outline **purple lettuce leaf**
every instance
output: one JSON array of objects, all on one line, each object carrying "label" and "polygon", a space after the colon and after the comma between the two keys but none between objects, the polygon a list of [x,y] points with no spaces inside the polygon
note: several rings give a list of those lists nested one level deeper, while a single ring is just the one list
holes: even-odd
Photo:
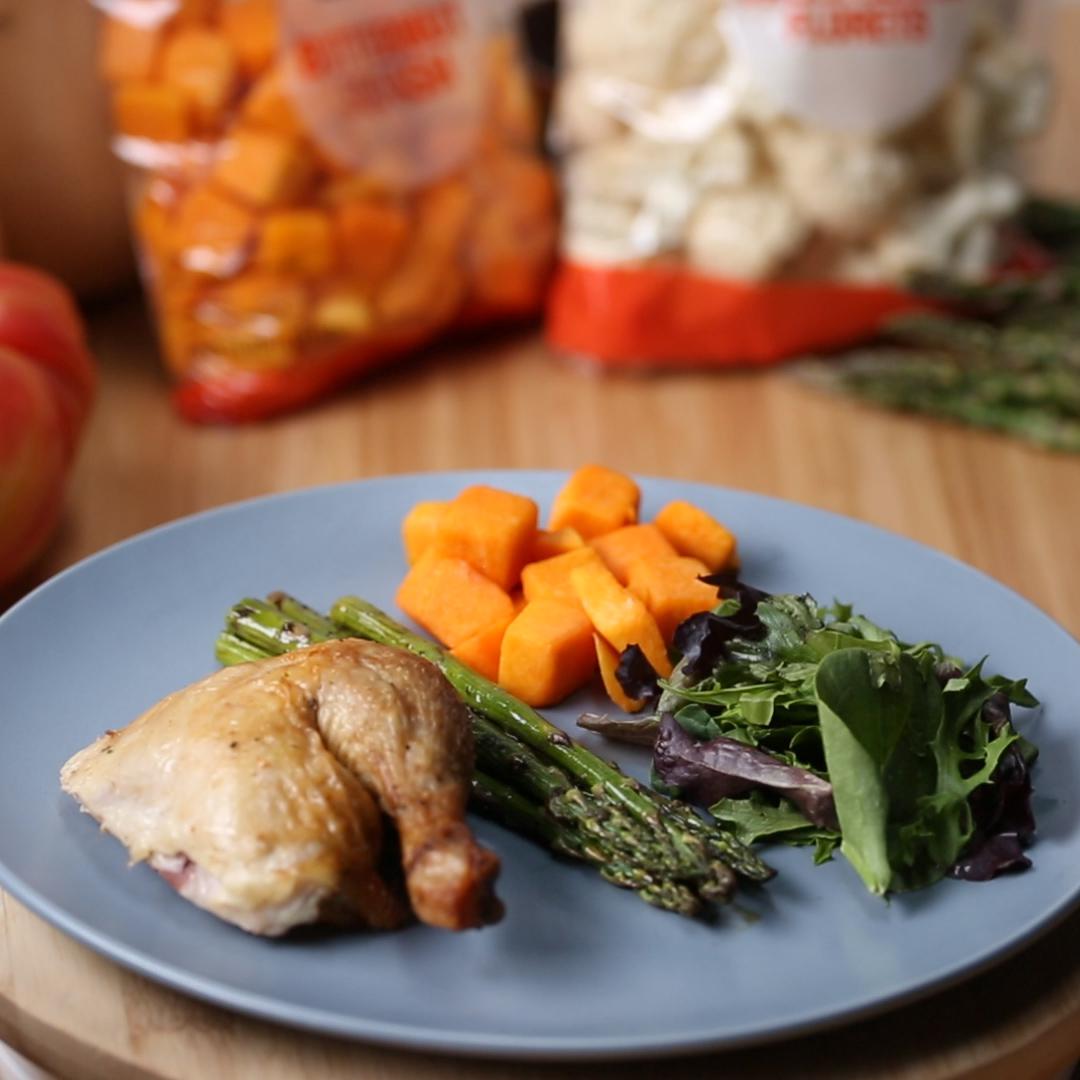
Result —
[{"label": "purple lettuce leaf", "polygon": [[615,674],[617,680],[624,693],[633,700],[645,702],[646,706],[652,705],[660,695],[659,675],[638,644],[631,644],[624,649],[620,655]]},{"label": "purple lettuce leaf", "polygon": [[754,790],[769,791],[788,798],[813,825],[833,829],[838,828],[831,784],[808,770],[787,765],[765,752],[730,738],[721,737],[707,741],[697,741],[681,727],[673,715],[667,712],[661,718],[660,728],[654,748],[653,766],[655,773],[663,783],[679,789],[683,797],[696,804],[709,806],[723,799],[745,795]]},{"label": "purple lettuce leaf", "polygon": [[[949,872],[952,877],[974,881],[990,880],[1002,873],[1027,869],[1032,863],[1023,850],[1033,842],[1036,827],[1031,801],[1033,790],[1030,767],[1033,758],[1026,757],[1020,743],[1014,743],[1004,751],[989,782],[974,789],[968,800],[974,823],[974,832],[965,850]],[[1011,726],[1011,709],[1008,696],[998,691],[987,701],[981,712],[980,722],[987,724],[995,736]]]}]

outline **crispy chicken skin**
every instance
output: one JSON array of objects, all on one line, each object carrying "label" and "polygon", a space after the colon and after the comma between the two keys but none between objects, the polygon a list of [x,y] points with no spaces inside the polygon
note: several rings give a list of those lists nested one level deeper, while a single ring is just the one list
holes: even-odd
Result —
[{"label": "crispy chicken skin", "polygon": [[472,762],[472,736],[467,710],[435,665],[400,650],[358,640],[341,640],[222,670],[164,699],[122,731],[111,731],[72,757],[60,772],[63,789],[128,848],[132,861],[146,860],[191,901],[255,934],[278,935],[297,925],[322,920],[391,929],[408,919],[408,907],[379,872],[383,811],[398,825],[408,898],[417,917],[430,925],[457,930],[496,921],[502,910],[492,891],[499,860],[474,840],[464,820]]}]

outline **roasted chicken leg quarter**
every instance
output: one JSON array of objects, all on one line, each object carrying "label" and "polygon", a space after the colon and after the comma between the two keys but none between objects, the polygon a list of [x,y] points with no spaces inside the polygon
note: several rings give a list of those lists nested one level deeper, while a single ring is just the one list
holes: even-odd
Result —
[{"label": "roasted chicken leg quarter", "polygon": [[474,840],[464,818],[472,766],[471,726],[466,708],[434,664],[401,650],[359,640],[341,640],[222,670],[164,699],[121,731],[109,731],[62,766],[61,784],[101,826],[125,844],[133,861],[147,860],[190,901],[251,932],[278,936],[296,925],[321,920],[390,928],[407,920],[409,906],[381,872],[383,812],[397,824],[409,905],[421,921],[455,931],[496,921],[502,912],[493,890],[499,860]]}]

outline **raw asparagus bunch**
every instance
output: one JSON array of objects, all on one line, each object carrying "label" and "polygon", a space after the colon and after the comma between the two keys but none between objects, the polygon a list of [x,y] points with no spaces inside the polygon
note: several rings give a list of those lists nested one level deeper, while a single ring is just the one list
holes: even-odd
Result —
[{"label": "raw asparagus bunch", "polygon": [[727,901],[735,887],[737,875],[763,882],[774,873],[749,850],[720,828],[708,824],[688,807],[657,794],[576,743],[535,711],[365,601],[349,597],[335,604],[330,619],[287,595],[275,593],[268,601],[244,600],[230,610],[216,649],[219,660],[229,665],[344,636],[356,636],[409,650],[437,664],[470,708],[477,756],[472,788],[474,808],[561,854],[593,863],[608,881],[633,890],[654,906],[690,915],[703,911],[706,900]]},{"label": "raw asparagus bunch", "polygon": [[1080,369],[1059,368],[1028,372],[996,366],[990,367],[941,350],[912,350],[883,345],[854,350],[833,361],[814,361],[800,373],[807,381],[824,388],[844,392],[883,407],[944,418],[999,431],[1055,451],[1080,453]]},{"label": "raw asparagus bunch", "polygon": [[953,314],[905,316],[890,323],[876,343],[829,360],[816,360],[802,369],[805,377],[817,385],[845,392],[885,407],[928,414],[998,430],[1059,451],[1080,452],[1080,205],[1032,198],[1022,212],[1021,225],[1056,261],[1040,274],[1016,274],[981,284],[923,275],[910,284],[915,292],[945,304]]}]

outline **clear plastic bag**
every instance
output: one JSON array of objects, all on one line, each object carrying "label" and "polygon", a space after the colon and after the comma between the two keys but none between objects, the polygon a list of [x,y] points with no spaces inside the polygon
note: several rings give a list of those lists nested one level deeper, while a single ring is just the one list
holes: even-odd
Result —
[{"label": "clear plastic bag", "polygon": [[1044,64],[1011,40],[1002,6],[985,0],[845,0],[568,0],[562,22],[562,65],[556,99],[556,141],[563,155],[564,214],[560,269],[549,306],[549,339],[561,350],[613,364],[768,362],[806,351],[845,345],[873,331],[885,317],[921,304],[905,287],[914,275],[931,272],[979,281],[1007,258],[1005,224],[1020,205],[1022,190],[1010,167],[1013,145],[1038,128],[1049,92]]},{"label": "clear plastic bag", "polygon": [[133,166],[133,219],[143,272],[181,412],[193,420],[252,420],[303,405],[357,374],[453,329],[535,313],[542,302],[554,246],[555,196],[553,179],[537,148],[537,115],[509,12],[475,0],[97,0],[104,13],[101,70],[112,88],[117,152]]}]

